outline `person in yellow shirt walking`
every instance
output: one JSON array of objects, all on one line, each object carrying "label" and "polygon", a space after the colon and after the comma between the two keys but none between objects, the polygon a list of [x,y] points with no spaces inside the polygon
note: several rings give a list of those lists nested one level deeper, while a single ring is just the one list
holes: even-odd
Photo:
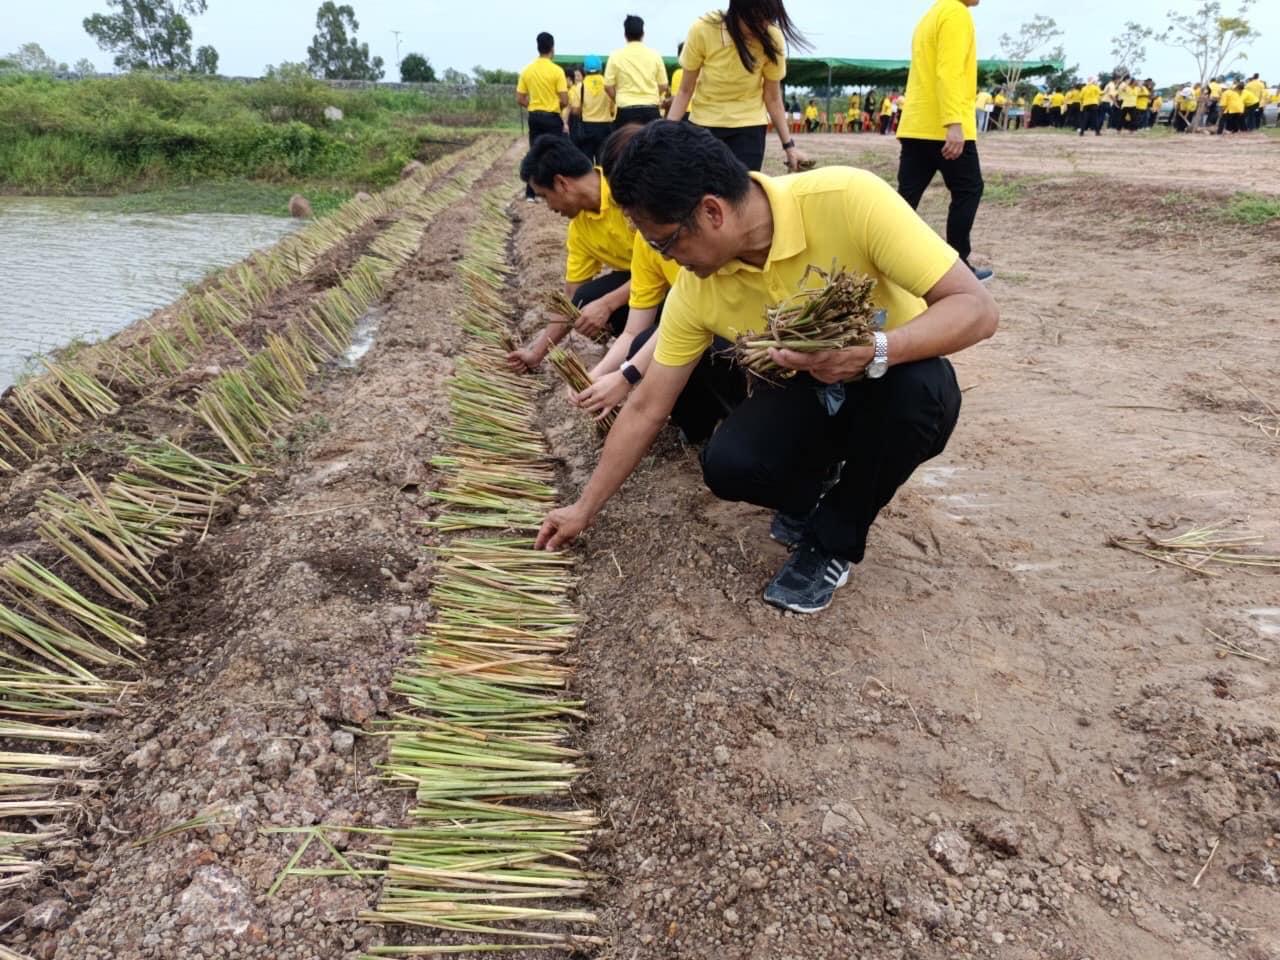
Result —
[{"label": "person in yellow shirt walking", "polygon": [[1075,129],[1079,128],[1080,112],[1080,91],[1078,87],[1073,85],[1064,93],[1064,126],[1070,129]]},{"label": "person in yellow shirt walking", "polygon": [[1244,125],[1245,130],[1250,131],[1259,129],[1262,124],[1262,116],[1266,87],[1257,72],[1243,85],[1242,96],[1245,110]]},{"label": "person in yellow shirt walking", "polygon": [[1095,76],[1089,76],[1085,85],[1080,90],[1080,114],[1079,135],[1083,136],[1087,130],[1101,136],[1101,127],[1102,119],[1100,108],[1102,92]]},{"label": "person in yellow shirt walking", "polygon": [[[520,176],[554,212],[570,220],[566,236],[565,294],[581,311],[573,327],[591,338],[606,329],[618,334],[625,326],[630,288],[630,262],[635,231],[618,205],[613,202],[609,183],[601,172],[566,138],[546,134],[538,139],[520,163]],[[552,321],[527,346],[510,351],[506,358],[513,371],[531,370],[539,366],[552,346],[569,333],[566,323]]]},{"label": "person in yellow shirt walking", "polygon": [[762,169],[769,120],[781,141],[788,168],[796,171],[807,158],[796,147],[782,99],[782,82],[786,75],[787,44],[800,49],[808,44],[791,21],[781,0],[732,0],[726,9],[704,13],[690,26],[680,60],[684,71],[681,88],[677,91],[667,118],[680,121],[687,113],[695,90],[697,97],[689,120],[725,143],[750,171]]},{"label": "person in yellow shirt walking", "polygon": [[[519,76],[516,89],[516,101],[528,111],[528,132],[530,147],[543,134],[569,134],[569,122],[563,112],[569,105],[567,77],[563,69],[554,63],[554,38],[550,33],[542,32],[535,37],[539,57],[526,66]],[[526,184],[525,201],[534,202],[537,198],[533,190]]]},{"label": "person in yellow shirt walking", "polygon": [[[900,148],[897,189],[914,210],[935,174],[940,172],[950,195],[945,237],[967,266],[971,250],[970,236],[984,188],[977,147],[974,108],[977,86],[976,32],[969,7],[976,6],[979,0],[937,0],[915,27],[907,88],[908,105],[897,129]],[[990,279],[993,271],[983,268],[973,270],[980,280]]]},{"label": "person in yellow shirt walking", "polygon": [[[777,351],[772,358],[796,375],[777,384],[760,382],[714,431],[701,454],[704,480],[714,496],[774,510],[769,534],[793,550],[764,592],[765,602],[800,614],[826,609],[864,555],[875,518],[918,467],[943,451],[959,417],[961,395],[948,356],[992,335],[999,320],[996,304],[951,248],[873,172],[838,166],[777,178],[747,172],[715,137],[693,125],[659,121],[636,132],[612,172],[616,197],[646,242],[683,266],[665,303],[652,362],[609,432],[597,467],[574,503],[548,512],[536,536],[536,548],[559,550],[587,528],[645,456],[713,338],[763,330],[767,309],[803,285],[821,284],[808,267],[833,263],[876,280],[871,297],[885,320],[870,345],[810,353]],[[909,93],[909,111],[924,105]],[[962,106],[972,110],[972,92]]]},{"label": "person in yellow shirt walking", "polygon": [[633,122],[646,123],[660,118],[660,106],[668,88],[668,81],[665,64],[660,54],[644,44],[644,20],[638,16],[628,15],[624,19],[625,46],[614,51],[609,55],[604,74],[607,93],[616,102],[615,128]]},{"label": "person in yellow shirt walking", "polygon": [[1223,117],[1225,133],[1234,134],[1242,132],[1246,129],[1244,123],[1245,109],[1243,97],[1244,87],[1243,83],[1238,83],[1231,87],[1223,88],[1220,101]]},{"label": "person in yellow shirt walking", "polygon": [[614,115],[614,102],[607,94],[605,80],[601,73],[602,63],[600,56],[590,55],[584,58],[585,73],[581,87],[581,131],[578,145],[587,157],[598,162],[601,147],[611,132]]},{"label": "person in yellow shirt walking", "polygon": [[1049,99],[1049,121],[1051,125],[1057,128],[1062,128],[1064,121],[1063,107],[1065,100],[1065,96],[1063,92],[1055,89],[1051,93]]}]

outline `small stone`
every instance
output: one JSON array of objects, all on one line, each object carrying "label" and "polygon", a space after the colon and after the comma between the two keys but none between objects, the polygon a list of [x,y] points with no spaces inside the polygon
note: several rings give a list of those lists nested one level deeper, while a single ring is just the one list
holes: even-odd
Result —
[{"label": "small stone", "polygon": [[274,779],[282,779],[288,775],[293,765],[296,754],[295,748],[290,741],[281,739],[272,739],[267,742],[258,753],[257,758],[258,765],[263,774]]},{"label": "small stone", "polygon": [[288,205],[289,215],[294,218],[310,218],[312,215],[312,209],[308,200],[300,194],[295,194],[290,197]]},{"label": "small stone", "polygon": [[819,930],[826,932],[832,931],[833,923],[830,917],[824,914],[819,914],[816,919]]},{"label": "small stone", "polygon": [[750,867],[742,874],[742,881],[750,890],[762,890],[767,884],[767,880],[762,871],[755,867]]},{"label": "small stone", "polygon": [[1022,838],[1020,831],[1012,822],[1004,818],[981,820],[975,826],[975,834],[988,847],[1005,856],[1016,856],[1021,852]]},{"label": "small stone", "polygon": [[725,923],[730,926],[736,926],[739,922],[740,918],[736,910],[731,907],[724,910],[722,915]]},{"label": "small stone", "polygon": [[718,766],[724,766],[729,762],[731,755],[727,746],[723,745],[717,745],[713,750],[713,762]]},{"label": "small stone", "polygon": [[65,925],[68,919],[69,911],[68,903],[59,898],[51,898],[42,901],[28,910],[25,916],[25,922],[28,927],[37,930],[56,930]]},{"label": "small stone", "polygon": [[997,930],[991,933],[991,939],[993,944],[998,945],[1002,945],[1005,941],[1006,937],[1001,931]]},{"label": "small stone", "polygon": [[352,755],[354,749],[355,737],[350,731],[340,729],[334,731],[331,735],[331,742],[333,751],[338,754],[344,756]]},{"label": "small stone", "polygon": [[159,741],[151,740],[127,756],[124,761],[125,766],[134,766],[141,770],[146,770],[155,766],[160,758],[162,751]]},{"label": "small stone", "polygon": [[1107,864],[1095,871],[1094,875],[1097,880],[1114,885],[1119,883],[1121,875],[1121,870],[1119,866],[1115,864]]},{"label": "small stone", "polygon": [[955,875],[963,875],[969,871],[971,846],[956,830],[947,829],[935,833],[929,840],[927,846],[929,854],[949,872]]}]

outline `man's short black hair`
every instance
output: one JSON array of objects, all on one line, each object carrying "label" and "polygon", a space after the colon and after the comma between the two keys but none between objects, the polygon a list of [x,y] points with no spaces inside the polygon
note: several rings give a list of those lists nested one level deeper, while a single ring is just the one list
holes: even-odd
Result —
[{"label": "man's short black hair", "polygon": [[521,161],[519,173],[522,181],[554,190],[554,176],[577,177],[584,176],[593,170],[592,162],[566,137],[558,134],[545,134],[535,139],[530,150]]},{"label": "man's short black hair", "polygon": [[624,20],[624,36],[627,41],[638,41],[643,39],[644,33],[644,22],[641,17],[634,15],[627,15]]},{"label": "man's short black hair", "polygon": [[538,53],[541,55],[545,55],[551,52],[554,48],[554,36],[546,31],[538,33],[536,40]]},{"label": "man's short black hair", "polygon": [[650,123],[634,134],[612,166],[609,182],[613,197],[621,206],[641,213],[647,219],[659,224],[675,224],[687,219],[705,194],[715,195],[735,204],[746,198],[750,185],[748,170],[723,143],[706,130],[692,124],[662,120]]}]

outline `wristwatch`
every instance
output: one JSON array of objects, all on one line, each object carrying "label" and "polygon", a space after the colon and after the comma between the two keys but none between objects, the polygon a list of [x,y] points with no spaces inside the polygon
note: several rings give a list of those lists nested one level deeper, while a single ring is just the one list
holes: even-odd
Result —
[{"label": "wristwatch", "polygon": [[782,144],[782,148],[784,151],[795,148],[796,145],[793,137]]},{"label": "wristwatch", "polygon": [[627,382],[633,387],[639,383],[643,377],[642,372],[629,360],[625,360],[619,369]]},{"label": "wristwatch", "polygon": [[888,339],[885,333],[877,331],[873,334],[874,356],[865,369],[865,376],[871,379],[877,379],[883,377],[888,368]]}]

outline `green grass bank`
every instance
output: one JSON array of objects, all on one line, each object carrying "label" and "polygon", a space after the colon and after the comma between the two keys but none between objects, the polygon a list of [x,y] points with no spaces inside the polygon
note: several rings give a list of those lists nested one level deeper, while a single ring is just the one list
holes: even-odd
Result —
[{"label": "green grass bank", "polygon": [[[409,159],[428,161],[490,129],[518,126],[514,97],[508,87],[479,87],[467,97],[443,91],[373,89],[340,90],[318,81],[296,78],[247,82],[198,78],[169,79],[141,74],[70,81],[28,76],[0,76],[0,193],[94,197],[99,208],[167,212],[209,211],[283,213],[289,194],[301,191],[320,214],[360,189],[373,190],[392,182]],[[342,110],[342,120],[326,120],[326,107]]]}]

